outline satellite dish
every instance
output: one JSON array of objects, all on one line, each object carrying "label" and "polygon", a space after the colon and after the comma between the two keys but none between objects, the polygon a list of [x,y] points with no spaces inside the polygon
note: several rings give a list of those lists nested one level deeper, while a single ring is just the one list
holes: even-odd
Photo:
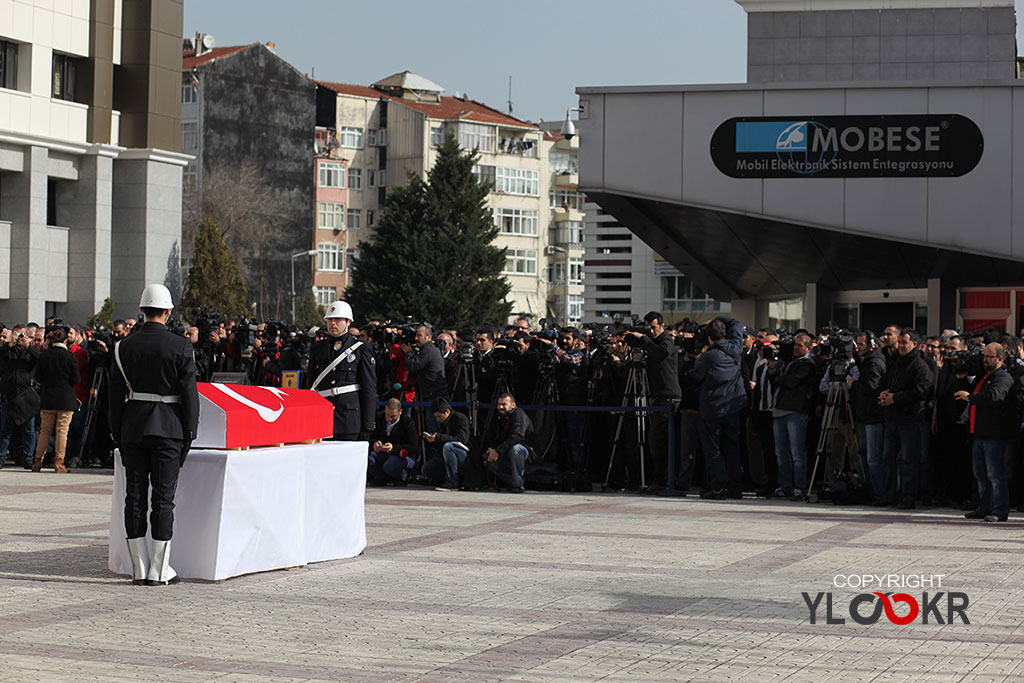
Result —
[{"label": "satellite dish", "polygon": [[204,34],[202,38],[203,47],[207,49],[213,49],[215,46],[215,40],[213,36],[209,34]]}]

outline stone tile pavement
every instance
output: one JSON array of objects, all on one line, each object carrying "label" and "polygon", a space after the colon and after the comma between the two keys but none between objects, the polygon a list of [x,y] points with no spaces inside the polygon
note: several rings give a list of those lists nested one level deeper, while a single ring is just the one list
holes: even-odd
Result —
[{"label": "stone tile pavement", "polygon": [[[132,681],[418,681],[879,680],[1021,680],[1024,676],[1024,523],[974,524],[948,508],[907,512],[761,500],[717,501],[648,498],[621,494],[508,494],[443,492],[410,488],[371,489],[367,494],[368,548],[363,557],[209,583],[192,581],[165,588],[136,587],[105,569],[111,475],[94,470],[66,475],[0,470],[0,681],[75,680]],[[873,591],[944,594],[926,623],[893,624],[873,596],[857,613],[869,616],[877,605],[881,618],[873,624],[857,624],[848,613],[852,597]],[[942,588],[836,588],[836,576],[862,575],[941,576]],[[935,624],[936,614],[946,618],[949,591],[967,594],[969,623]],[[832,616],[846,623],[826,623],[825,595],[812,622],[802,594],[832,593]],[[908,606],[896,603],[894,618],[907,614]]]}]

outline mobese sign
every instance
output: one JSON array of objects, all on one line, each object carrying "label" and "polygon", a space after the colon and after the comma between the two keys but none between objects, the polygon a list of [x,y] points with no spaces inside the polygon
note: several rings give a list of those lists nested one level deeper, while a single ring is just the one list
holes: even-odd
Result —
[{"label": "mobese sign", "polygon": [[719,126],[712,137],[710,151],[714,163],[721,172],[734,178],[853,177],[958,177],[970,172],[980,161],[984,147],[982,133],[974,122],[960,114],[938,115],[895,115],[792,117],[743,117],[730,119]]}]

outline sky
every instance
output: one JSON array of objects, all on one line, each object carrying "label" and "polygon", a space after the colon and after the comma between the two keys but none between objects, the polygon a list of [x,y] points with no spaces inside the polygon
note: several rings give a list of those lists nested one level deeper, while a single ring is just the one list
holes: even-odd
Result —
[{"label": "sky", "polygon": [[[511,76],[513,115],[529,121],[562,120],[568,107],[577,105],[577,86],[728,83],[745,82],[746,45],[746,14],[733,0],[588,0],[572,3],[531,0],[500,2],[484,0],[184,0],[184,35],[211,34],[219,47],[273,41],[280,56],[301,71],[322,80],[368,85],[389,75],[409,69],[445,87],[447,94],[460,93],[506,112]],[[1024,0],[1016,0],[1018,14],[1024,15]],[[1018,44],[1024,44],[1018,28]]]}]

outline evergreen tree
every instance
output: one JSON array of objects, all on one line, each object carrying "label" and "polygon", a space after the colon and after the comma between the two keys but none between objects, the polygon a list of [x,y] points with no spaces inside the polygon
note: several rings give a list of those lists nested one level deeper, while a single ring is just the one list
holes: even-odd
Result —
[{"label": "evergreen tree", "polygon": [[323,318],[324,308],[316,303],[316,299],[311,291],[307,290],[304,295],[298,297],[296,303],[296,315],[295,324],[303,328],[308,328],[314,326],[323,326],[324,322]]},{"label": "evergreen tree", "polygon": [[180,307],[183,316],[188,317],[194,307],[203,307],[212,312],[220,312],[222,319],[243,317],[246,313],[246,288],[240,275],[237,261],[230,251],[216,222],[208,218],[199,225],[195,237],[193,257]]},{"label": "evergreen tree", "polygon": [[388,197],[372,243],[361,243],[362,257],[353,270],[353,281],[345,294],[360,319],[387,318],[400,321],[407,315],[436,324],[462,326],[483,322],[504,323],[511,312],[511,303],[504,300],[511,287],[501,274],[505,261],[505,250],[492,245],[498,231],[486,202],[490,186],[480,182],[472,170],[479,154],[462,152],[453,136],[449,135],[439,150],[438,158],[425,183],[418,177],[410,176],[408,186],[394,189]]},{"label": "evergreen tree", "polygon": [[86,324],[90,327],[102,326],[108,329],[112,327],[113,316],[115,308],[114,301],[108,296],[104,302],[100,310],[94,315],[88,316]]}]

